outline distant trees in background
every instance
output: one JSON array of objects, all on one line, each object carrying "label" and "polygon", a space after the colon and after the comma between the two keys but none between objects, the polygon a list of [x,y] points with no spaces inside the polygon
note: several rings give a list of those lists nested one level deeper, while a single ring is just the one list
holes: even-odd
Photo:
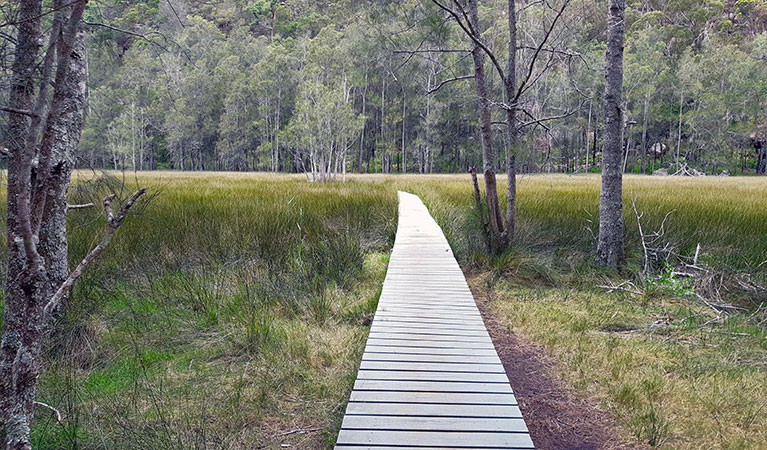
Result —
[{"label": "distant trees in background", "polygon": [[[84,15],[88,69],[88,97],[78,166],[116,169],[253,170],[304,172],[321,179],[331,172],[462,172],[482,161],[470,42],[451,16],[432,1],[414,0],[387,1],[225,0],[107,0],[89,6]],[[687,166],[709,173],[766,173],[765,130],[767,126],[767,0],[642,0],[627,3],[621,171],[629,172],[674,171]],[[521,81],[532,66],[533,74],[514,107],[518,124],[514,137],[508,133],[503,79],[488,78],[492,125],[493,169],[503,171],[511,149],[516,172],[579,172],[599,170],[605,141],[603,68],[606,37],[605,0],[584,0],[568,7],[554,27],[550,27],[562,2],[513,1],[517,31],[515,76]],[[477,2],[479,33],[501,67],[508,66],[508,2]],[[15,44],[12,27],[5,26],[0,35],[3,104],[7,104],[10,63]],[[0,7],[2,22],[11,23],[17,7],[7,3]],[[553,34],[538,48],[548,28]],[[0,145],[8,147],[6,132]],[[7,127],[7,111],[0,118]]]}]

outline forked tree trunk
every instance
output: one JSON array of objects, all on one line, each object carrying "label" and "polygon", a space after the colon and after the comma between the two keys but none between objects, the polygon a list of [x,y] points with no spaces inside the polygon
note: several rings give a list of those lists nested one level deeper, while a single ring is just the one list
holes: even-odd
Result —
[{"label": "forked tree trunk", "polygon": [[[477,103],[480,127],[483,165],[483,175],[485,187],[485,201],[488,209],[489,227],[491,246],[491,253],[498,254],[506,248],[505,230],[497,190],[495,163],[495,154],[492,139],[491,117],[489,92],[486,84],[485,63],[485,54],[483,49],[475,43],[472,52],[474,66]],[[481,39],[479,32],[479,22],[477,0],[467,0],[466,5],[470,20],[473,24],[474,38]]]},{"label": "forked tree trunk", "polygon": [[[67,206],[66,197],[73,164],[73,152],[79,143],[82,124],[86,71],[83,37],[79,24],[85,3],[78,3],[65,9],[71,16],[63,28],[56,44],[57,60],[56,81],[42,139],[38,147],[38,133],[44,108],[40,102],[33,108],[34,86],[31,81],[36,74],[33,69],[41,32],[39,17],[41,10],[39,1],[21,2],[22,23],[19,28],[17,54],[15,59],[11,103],[20,110],[33,110],[37,116],[32,122],[13,114],[10,123],[12,142],[25,144],[13,148],[9,163],[8,204],[8,227],[9,257],[3,330],[0,358],[0,421],[5,435],[4,440],[7,449],[31,449],[30,428],[34,413],[34,403],[42,340],[53,318],[60,314],[65,301],[57,303],[51,311],[44,310],[53,295],[68,277],[66,223]],[[31,165],[35,157],[39,160],[37,167]],[[44,95],[39,95],[40,101],[48,102]]]},{"label": "forked tree trunk", "polygon": [[[26,225],[17,212],[21,209],[29,209],[22,205],[30,199],[27,192],[31,176],[31,165],[36,139],[31,147],[27,143],[31,126],[31,117],[21,114],[9,114],[8,125],[8,144],[10,153],[7,181],[7,205],[8,275],[6,283],[2,342],[0,346],[0,426],[7,448],[13,448],[14,443],[22,444],[27,437],[32,414],[32,406],[28,401],[21,405],[12,374],[15,360],[23,344],[27,319],[27,307],[23,302],[12,300],[26,298],[25,289],[27,285],[44,289],[47,284],[37,273],[30,273],[25,256],[25,245],[34,245],[24,241],[23,229],[32,227],[26,215]],[[9,95],[9,106],[17,110],[27,110],[33,102],[35,73],[32,69],[40,49],[41,27],[41,5],[39,1],[23,1],[19,4],[17,43]],[[38,275],[37,284],[31,284],[31,275]],[[16,277],[9,274],[21,275]]]},{"label": "forked tree trunk", "polygon": [[624,260],[624,231],[622,209],[622,176],[621,167],[622,145],[622,92],[625,0],[609,0],[608,29],[605,72],[606,84],[605,107],[605,142],[602,161],[602,181],[600,199],[600,222],[597,255],[598,262],[617,270]]}]

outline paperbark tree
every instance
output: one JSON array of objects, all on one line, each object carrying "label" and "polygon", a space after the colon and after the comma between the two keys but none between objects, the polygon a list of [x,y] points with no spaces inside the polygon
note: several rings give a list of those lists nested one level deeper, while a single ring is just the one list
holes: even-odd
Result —
[{"label": "paperbark tree", "polygon": [[[7,223],[8,263],[2,336],[0,347],[0,437],[7,450],[31,449],[30,428],[34,414],[36,385],[39,372],[42,341],[53,320],[60,316],[72,285],[86,267],[106,246],[134,203],[145,191],[140,189],[114,216],[111,207],[114,195],[103,201],[109,223],[103,239],[70,274],[67,263],[66,213],[70,209],[65,200],[74,163],[74,153],[81,135],[86,88],[86,67],[83,34],[80,24],[87,0],[66,3],[62,0],[54,2],[54,22],[42,67],[37,62],[41,48],[43,11],[41,0],[21,0],[19,4],[17,40],[9,99],[8,154]],[[55,60],[53,95],[49,96],[47,91]]]},{"label": "paperbark tree", "polygon": [[597,253],[598,262],[617,270],[624,260],[624,234],[622,192],[622,177],[621,164],[623,141],[622,100],[624,32],[625,24],[625,0],[609,0],[607,46],[605,60],[605,77],[606,81],[605,102],[605,141],[602,165],[602,180],[600,198],[600,222]]}]

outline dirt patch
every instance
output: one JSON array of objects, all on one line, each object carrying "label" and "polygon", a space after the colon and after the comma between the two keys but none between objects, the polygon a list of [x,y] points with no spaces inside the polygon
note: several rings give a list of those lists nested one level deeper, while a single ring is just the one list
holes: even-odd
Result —
[{"label": "dirt patch", "polygon": [[547,355],[543,347],[530,341],[523,335],[513,332],[503,325],[490,306],[490,300],[487,293],[477,288],[476,284],[470,282],[480,311],[511,383],[536,448],[540,450],[571,450],[644,449],[648,447],[622,438],[622,429],[608,412],[600,408],[595,401],[577,395],[558,380],[555,374],[556,365],[552,358]]}]

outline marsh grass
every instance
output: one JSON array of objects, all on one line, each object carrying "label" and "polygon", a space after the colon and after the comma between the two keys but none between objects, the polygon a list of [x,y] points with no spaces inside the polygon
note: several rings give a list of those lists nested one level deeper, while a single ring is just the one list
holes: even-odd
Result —
[{"label": "marsh grass", "polygon": [[[744,276],[764,284],[767,267],[767,184],[762,178],[659,178],[627,176],[625,185],[628,267],[619,275],[595,267],[592,258],[598,213],[599,176],[529,175],[519,177],[518,228],[514,248],[497,258],[486,257],[467,176],[352,176],[347,184],[310,184],[295,175],[146,173],[106,177],[83,172],[78,174],[72,201],[99,203],[107,191],[146,186],[158,194],[127,221],[105,255],[77,285],[66,317],[48,348],[39,399],[60,406],[67,419],[59,425],[41,410],[34,430],[37,448],[241,448],[290,446],[315,449],[332,446],[354,378],[383,279],[396,226],[396,189],[420,194],[443,229],[464,268],[472,273],[472,287],[489,292],[499,318],[543,345],[558,360],[562,379],[585,395],[596,397],[617,416],[630,435],[651,445],[675,448],[758,448],[766,441],[767,349],[764,314],[755,308],[766,299],[763,291],[746,292],[735,284],[728,285],[727,296],[749,310],[718,321],[712,311],[680,290],[658,281],[642,297],[606,293],[594,286],[634,276],[641,266],[637,229],[629,199],[635,195],[648,227],[656,226],[670,210],[667,238],[685,255],[702,245],[702,262],[727,277]],[[71,262],[77,262],[98,239],[104,221],[99,208],[73,213],[70,224]]]},{"label": "marsh grass", "polygon": [[[163,173],[103,176],[80,172],[72,196],[77,202],[99,201],[107,192],[117,189],[127,193],[141,184],[158,194],[131,216],[100,260],[76,286],[67,314],[48,348],[38,398],[64,408],[64,424],[44,419],[36,423],[34,437],[37,448],[249,448],[287,444],[305,448],[321,448],[332,444],[356,373],[368,325],[376,304],[396,223],[396,193],[383,183],[361,183],[309,185],[299,177],[225,174],[185,174]],[[99,209],[74,213],[69,229],[71,261],[76,263],[97,240],[104,224]]]}]

